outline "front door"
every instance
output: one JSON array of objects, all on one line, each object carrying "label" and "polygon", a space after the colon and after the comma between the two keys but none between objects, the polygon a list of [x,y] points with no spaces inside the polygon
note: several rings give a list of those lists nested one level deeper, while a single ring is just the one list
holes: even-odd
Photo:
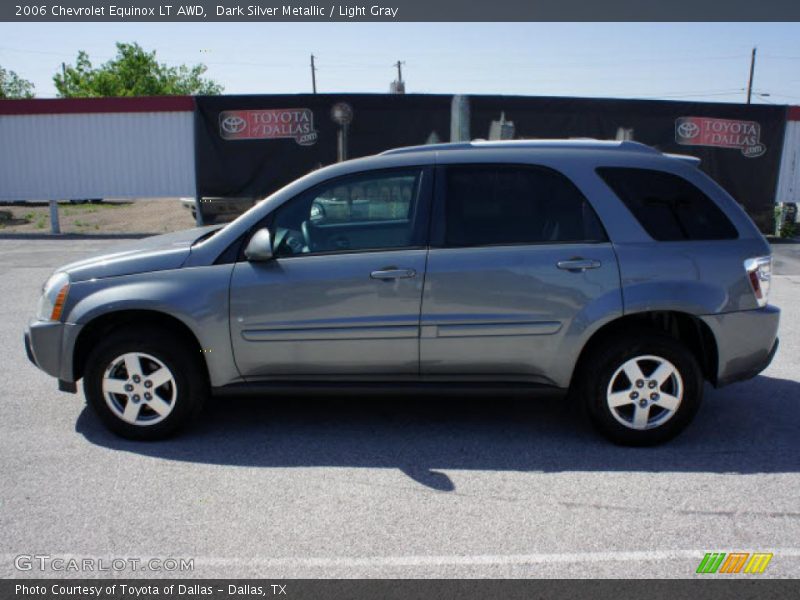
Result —
[{"label": "front door", "polygon": [[311,189],[279,207],[269,219],[275,258],[267,262],[237,262],[231,282],[230,315],[232,342],[236,363],[243,377],[250,381],[298,376],[325,379],[350,379],[419,374],[419,314],[425,268],[431,173],[419,167],[367,172],[334,180]]}]

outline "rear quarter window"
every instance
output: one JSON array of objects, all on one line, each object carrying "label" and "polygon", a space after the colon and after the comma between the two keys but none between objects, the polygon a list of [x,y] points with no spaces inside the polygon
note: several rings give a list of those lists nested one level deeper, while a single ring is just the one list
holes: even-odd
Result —
[{"label": "rear quarter window", "polygon": [[597,173],[611,188],[652,238],[661,241],[737,239],[738,235],[736,228],[715,202],[694,185],[678,175],[657,170],[634,168],[602,167],[597,169]]}]

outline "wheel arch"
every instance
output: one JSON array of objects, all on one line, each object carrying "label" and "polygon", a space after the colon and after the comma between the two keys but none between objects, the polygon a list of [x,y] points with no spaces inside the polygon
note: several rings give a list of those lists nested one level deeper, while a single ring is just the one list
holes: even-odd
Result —
[{"label": "wheel arch", "polygon": [[717,382],[719,357],[716,339],[710,327],[701,318],[688,313],[677,311],[656,310],[637,312],[619,317],[605,324],[594,333],[583,346],[574,370],[573,383],[581,378],[581,374],[587,361],[594,351],[610,339],[625,334],[636,334],[645,331],[665,334],[684,344],[692,353],[699,365],[704,378],[715,386]]},{"label": "wheel arch", "polygon": [[73,358],[73,376],[75,381],[81,378],[85,371],[87,359],[93,347],[100,339],[118,329],[129,327],[143,328],[152,327],[171,333],[184,342],[190,350],[201,355],[200,364],[208,378],[208,366],[205,359],[202,355],[202,347],[197,337],[190,327],[176,317],[160,311],[148,309],[125,309],[104,313],[97,316],[83,326],[75,342],[72,354]]}]

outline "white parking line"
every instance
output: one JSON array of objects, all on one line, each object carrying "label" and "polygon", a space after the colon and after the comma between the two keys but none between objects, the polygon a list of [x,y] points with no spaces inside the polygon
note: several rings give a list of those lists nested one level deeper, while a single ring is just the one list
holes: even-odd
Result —
[{"label": "white parking line", "polygon": [[[579,563],[650,561],[658,561],[682,559],[702,559],[706,552],[741,551],[742,548],[709,547],[701,549],[685,549],[638,551],[621,551],[495,555],[416,555],[394,556],[353,557],[192,557],[196,566],[234,566],[247,565],[267,567],[291,566],[296,567],[367,567],[422,566],[476,566]],[[766,552],[774,554],[776,558],[787,557],[800,557],[800,548],[745,548],[750,552]],[[46,556],[67,560],[74,559],[88,559],[108,561],[113,557],[96,555],[92,556],[52,552]],[[19,554],[1,554],[3,562],[12,562]],[[148,556],[164,556],[163,553],[155,553]],[[137,553],[139,557],[146,558],[147,554]]]},{"label": "white parking line", "polygon": [[[195,558],[195,565],[216,566],[231,566],[245,564],[262,567],[392,567],[415,566],[488,566],[578,563],[649,561],[659,561],[681,559],[702,559],[706,552],[727,550],[718,548],[706,548],[699,550],[610,551],[604,552],[516,554],[515,555],[427,556],[339,557],[292,557],[270,558],[224,558],[202,557]],[[776,558],[785,557],[800,557],[800,548],[746,548],[750,552],[772,552]]]}]

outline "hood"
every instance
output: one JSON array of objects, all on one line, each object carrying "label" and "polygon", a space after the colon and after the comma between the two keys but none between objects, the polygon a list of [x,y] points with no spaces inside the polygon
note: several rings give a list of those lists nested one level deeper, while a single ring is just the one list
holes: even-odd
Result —
[{"label": "hood", "polygon": [[192,243],[207,233],[221,227],[217,225],[180,231],[136,240],[115,246],[109,251],[62,266],[56,271],[68,273],[72,281],[81,281],[155,271],[174,269],[181,267],[190,253]]}]

